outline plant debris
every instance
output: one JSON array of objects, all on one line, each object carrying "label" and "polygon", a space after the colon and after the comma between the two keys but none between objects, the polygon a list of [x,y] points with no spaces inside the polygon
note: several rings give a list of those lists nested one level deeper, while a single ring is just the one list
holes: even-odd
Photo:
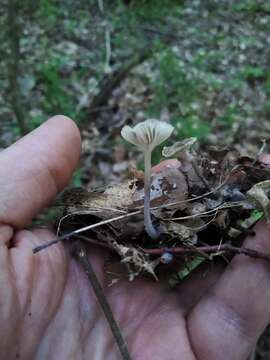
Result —
[{"label": "plant debris", "polygon": [[[147,274],[157,279],[162,272],[168,272],[168,268],[173,273],[183,268],[183,264],[201,263],[198,259],[211,259],[215,256],[223,257],[225,253],[234,254],[240,253],[249,256],[270,260],[270,255],[240,247],[245,236],[252,233],[252,226],[264,215],[269,222],[270,216],[270,166],[257,158],[240,157],[225,150],[211,147],[201,150],[193,148],[194,139],[186,139],[184,146],[178,143],[170,148],[166,148],[162,153],[178,157],[182,165],[178,167],[165,165],[151,175],[150,205],[153,223],[160,231],[159,239],[152,239],[145,230],[143,214],[144,184],[142,173],[133,169],[130,179],[106,188],[99,192],[76,188],[67,190],[62,197],[65,209],[58,229],[59,237],[57,241],[71,235],[106,248],[114,255],[112,260],[122,263],[126,267],[129,280],[133,280],[137,276]],[[189,266],[188,273],[197,266]],[[183,156],[183,147],[185,153],[189,152],[189,156]],[[186,276],[187,266],[183,272]]]}]

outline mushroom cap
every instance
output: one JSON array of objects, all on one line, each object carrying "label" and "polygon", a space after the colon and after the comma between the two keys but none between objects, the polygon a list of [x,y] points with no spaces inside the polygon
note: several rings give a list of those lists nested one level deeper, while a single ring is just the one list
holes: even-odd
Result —
[{"label": "mushroom cap", "polygon": [[149,119],[136,125],[133,128],[129,126],[124,126],[121,131],[121,136],[127,141],[137,146],[143,150],[153,150],[157,146],[167,139],[172,133],[175,128],[171,125],[162,121],[154,119]]}]

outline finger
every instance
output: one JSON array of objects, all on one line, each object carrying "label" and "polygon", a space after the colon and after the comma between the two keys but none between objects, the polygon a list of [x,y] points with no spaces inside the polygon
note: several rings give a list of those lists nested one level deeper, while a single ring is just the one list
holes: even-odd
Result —
[{"label": "finger", "polygon": [[63,116],[55,116],[46,122],[38,128],[5,150],[0,153],[0,223],[8,224],[17,227],[21,227],[30,221],[35,214],[36,214],[53,199],[60,190],[67,184],[78,161],[80,153],[80,135],[78,129],[73,121]]},{"label": "finger", "polygon": [[212,262],[206,262],[201,265],[189,275],[177,286],[176,291],[179,296],[179,299],[181,303],[181,307],[186,315],[197,303],[201,298],[219,279],[224,270],[224,263],[218,262],[210,261]]},{"label": "finger", "polygon": [[[268,323],[270,319],[270,265],[267,261],[247,257],[243,255],[236,255],[221,277],[220,281],[215,284],[198,304],[188,319],[189,330],[192,335],[194,348],[197,354],[202,354],[202,359],[246,359],[251,349],[255,344],[257,339]],[[244,244],[245,247],[268,253],[270,252],[270,228],[264,221],[255,226],[256,236],[247,238]]]}]

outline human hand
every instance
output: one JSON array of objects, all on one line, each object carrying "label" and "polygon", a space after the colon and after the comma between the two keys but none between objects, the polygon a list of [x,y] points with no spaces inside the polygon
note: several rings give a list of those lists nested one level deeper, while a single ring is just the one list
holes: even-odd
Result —
[{"label": "human hand", "polygon": [[[45,229],[21,230],[67,183],[77,163],[80,152],[80,138],[76,126],[66,118],[57,116],[0,154],[0,292],[0,359],[97,359],[112,360],[121,358],[107,323],[83,272],[61,243],[34,255],[31,249],[54,238],[54,234]],[[153,282],[148,279],[136,279],[131,283],[123,279],[111,287],[106,286],[104,270],[104,251],[91,246],[91,262],[102,284],[109,303],[127,341],[132,360],[160,359],[165,360],[183,359],[232,360],[246,359],[257,339],[269,321],[270,315],[270,264],[265,261],[237,255],[226,269],[221,265],[200,268],[196,271],[174,291],[169,291],[165,281]],[[270,229],[262,222],[256,226],[256,237],[246,239],[245,246],[261,251],[270,252]]]}]

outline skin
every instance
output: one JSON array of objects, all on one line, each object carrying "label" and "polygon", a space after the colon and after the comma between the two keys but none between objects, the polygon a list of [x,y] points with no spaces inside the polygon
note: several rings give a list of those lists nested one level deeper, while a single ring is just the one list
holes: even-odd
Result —
[{"label": "skin", "polygon": [[[32,231],[22,230],[38,212],[54,198],[58,192],[66,186],[78,161],[80,153],[80,138],[78,130],[72,121],[62,116],[56,116],[0,154],[0,220],[0,359],[90,359],[115,360],[120,358],[107,324],[84,274],[61,243],[33,256],[32,248],[55,237],[49,230],[36,229]],[[269,320],[270,314],[270,264],[265,261],[236,255],[230,265],[224,268],[220,265],[199,269],[175,291],[168,291],[165,281],[155,282],[148,279],[137,279],[131,283],[121,279],[115,286],[107,287],[103,266],[106,256],[105,251],[91,247],[89,256],[103,286],[109,302],[126,338],[133,360],[172,360],[176,359],[193,360],[237,360],[246,359]],[[256,226],[256,236],[245,240],[245,246],[261,251],[270,252],[270,228],[263,222]],[[173,166],[174,162],[165,164]]]}]

